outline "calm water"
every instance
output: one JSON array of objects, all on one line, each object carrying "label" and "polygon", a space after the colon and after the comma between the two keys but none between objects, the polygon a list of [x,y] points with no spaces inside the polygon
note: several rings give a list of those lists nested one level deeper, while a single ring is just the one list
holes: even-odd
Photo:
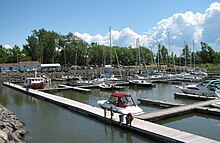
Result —
[{"label": "calm water", "polygon": [[172,118],[162,121],[159,122],[159,125],[160,124],[177,129],[189,132],[190,133],[196,134],[199,135],[216,140],[220,141],[220,135],[219,137],[220,129],[220,117],[204,115],[205,114],[201,114],[193,113],[195,114],[191,114],[178,117]]},{"label": "calm water", "polygon": [[[52,143],[50,142],[57,143],[85,143],[89,142],[102,143],[104,142],[109,143],[114,143],[118,142],[123,143],[149,143],[158,142],[146,137],[144,137],[134,133],[100,122],[99,121],[68,110],[42,100],[37,99],[20,92],[1,85],[0,86],[0,103],[10,110],[14,112],[19,118],[22,121],[26,124],[25,127],[29,132],[26,135],[26,141],[33,143]],[[181,103],[188,104],[196,101],[183,99],[174,98],[173,94],[179,90],[175,88],[175,85],[158,84],[155,88],[143,89],[145,88],[126,87],[126,89],[120,92],[132,94],[136,102],[138,103],[137,99],[144,97],[152,99],[156,99],[165,101]],[[99,89],[95,89],[90,93],[86,93],[73,91],[67,90],[69,91],[55,92],[54,94],[75,100],[98,107],[97,100],[104,99],[108,99],[112,92],[100,91]],[[206,123],[207,125],[211,120],[220,121],[217,119],[210,118],[204,121],[203,118],[205,117],[198,118],[194,118],[194,116],[190,116],[188,119],[192,120],[191,124],[202,122],[201,126]],[[157,107],[152,106],[138,105],[145,110],[143,111],[149,112],[162,109]],[[176,120],[182,124],[185,118],[185,117]],[[220,131],[209,125],[210,131],[212,128],[219,133]],[[48,85],[47,87],[54,86],[58,83],[53,82],[52,85]],[[173,128],[179,127],[175,124]],[[214,138],[210,136],[210,138],[216,139]],[[214,123],[210,125],[217,124]]]}]

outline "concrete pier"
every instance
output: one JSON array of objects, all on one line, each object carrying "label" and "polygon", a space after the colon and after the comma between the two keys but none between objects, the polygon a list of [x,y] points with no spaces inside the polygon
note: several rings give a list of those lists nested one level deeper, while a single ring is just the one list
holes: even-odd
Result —
[{"label": "concrete pier", "polygon": [[103,109],[95,107],[69,99],[62,97],[43,92],[31,89],[28,90],[19,85],[14,84],[6,82],[2,84],[5,85],[33,96],[45,100],[63,107],[83,114],[114,125],[139,133],[149,136],[157,140],[159,140],[165,142],[172,142],[174,143],[179,142],[196,143],[194,142],[205,143],[215,143],[219,142],[208,138],[207,138],[189,133],[171,128],[160,125],[146,121],[135,118],[134,119],[131,124],[131,126],[127,124],[123,121],[124,122],[120,122],[119,114],[115,112],[111,120],[109,114],[106,115],[108,116],[104,116],[104,112]]}]

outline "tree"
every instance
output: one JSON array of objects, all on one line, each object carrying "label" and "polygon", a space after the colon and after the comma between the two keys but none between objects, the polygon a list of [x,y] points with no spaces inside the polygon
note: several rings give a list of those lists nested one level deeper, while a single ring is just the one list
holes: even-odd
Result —
[{"label": "tree", "polygon": [[161,56],[162,62],[163,64],[167,64],[168,62],[168,58],[169,60],[168,55],[168,49],[163,45],[161,49]]},{"label": "tree", "polygon": [[31,57],[31,60],[34,60],[41,61],[41,63],[53,63],[56,55],[56,51],[55,51],[57,46],[56,43],[56,39],[59,39],[59,35],[56,33],[52,31],[46,31],[45,29],[44,29],[37,30],[33,30],[32,33],[34,33],[30,36],[28,36],[27,43],[23,48],[25,49],[26,55]]},{"label": "tree", "polygon": [[182,57],[184,57],[185,63],[184,65],[187,66],[187,64],[190,62],[188,62],[190,58],[190,53],[188,44],[185,44],[185,45],[182,51]]},{"label": "tree", "polygon": [[9,55],[6,48],[4,48],[1,44],[0,46],[0,63],[7,63],[9,58]]},{"label": "tree", "polygon": [[19,46],[15,45],[12,49],[8,49],[9,59],[8,63],[9,62],[11,63],[15,63],[19,62],[19,60],[21,56],[21,52]]},{"label": "tree", "polygon": [[140,47],[141,51],[142,55],[141,53],[142,57],[142,62],[146,64],[148,64],[153,63],[152,59],[153,55],[153,52],[149,49],[145,47],[141,46]]},{"label": "tree", "polygon": [[200,56],[201,60],[201,62],[205,64],[206,63],[213,63],[218,62],[217,58],[217,54],[207,43],[203,42],[201,42],[201,51],[197,54]]}]

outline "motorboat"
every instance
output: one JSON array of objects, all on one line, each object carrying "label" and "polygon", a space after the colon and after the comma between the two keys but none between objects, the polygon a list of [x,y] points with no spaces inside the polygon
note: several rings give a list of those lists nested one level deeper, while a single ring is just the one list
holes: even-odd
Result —
[{"label": "motorboat", "polygon": [[148,87],[152,87],[156,85],[152,83],[145,80],[131,79],[133,80],[128,80],[129,82],[129,84],[134,85]]},{"label": "motorboat", "polygon": [[84,80],[78,80],[74,81],[71,81],[67,82],[67,85],[74,86],[82,86],[93,85],[93,82],[92,81]]},{"label": "motorboat", "polygon": [[39,89],[44,89],[45,87],[45,79],[41,77],[28,77],[30,78],[25,78],[24,85],[26,88]]},{"label": "motorboat", "polygon": [[130,113],[134,115],[136,115],[144,113],[142,109],[136,105],[131,95],[122,93],[113,93],[115,94],[111,94],[110,98],[107,100],[101,100],[97,101],[98,105],[102,108],[110,110],[112,109],[115,112],[126,115],[126,114]]},{"label": "motorboat", "polygon": [[219,97],[220,87],[220,80],[204,80],[204,81],[198,84],[185,85],[181,86],[175,86],[179,89],[184,93],[188,94],[192,94],[206,96]]},{"label": "motorboat", "polygon": [[216,108],[220,108],[220,102],[215,102],[211,104],[211,106]]},{"label": "motorboat", "polygon": [[123,86],[118,86],[113,83],[107,83],[103,82],[97,86],[101,87],[100,88],[100,89],[107,90],[121,89],[125,89],[124,88]]}]

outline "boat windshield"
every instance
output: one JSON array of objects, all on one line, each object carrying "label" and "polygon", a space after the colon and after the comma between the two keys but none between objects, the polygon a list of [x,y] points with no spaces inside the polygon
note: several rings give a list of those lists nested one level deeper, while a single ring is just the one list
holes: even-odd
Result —
[{"label": "boat windshield", "polygon": [[118,106],[118,97],[112,96],[110,96],[110,98],[108,100],[110,103],[116,106]]},{"label": "boat windshield", "polygon": [[128,106],[135,106],[135,104],[131,96],[132,95],[127,95],[125,96],[118,97],[116,96],[112,96],[108,99],[108,103],[109,102],[114,105],[118,107],[124,108]]},{"label": "boat windshield", "polygon": [[135,106],[135,104],[131,96],[124,96],[120,98],[122,99],[121,100],[124,106]]}]

